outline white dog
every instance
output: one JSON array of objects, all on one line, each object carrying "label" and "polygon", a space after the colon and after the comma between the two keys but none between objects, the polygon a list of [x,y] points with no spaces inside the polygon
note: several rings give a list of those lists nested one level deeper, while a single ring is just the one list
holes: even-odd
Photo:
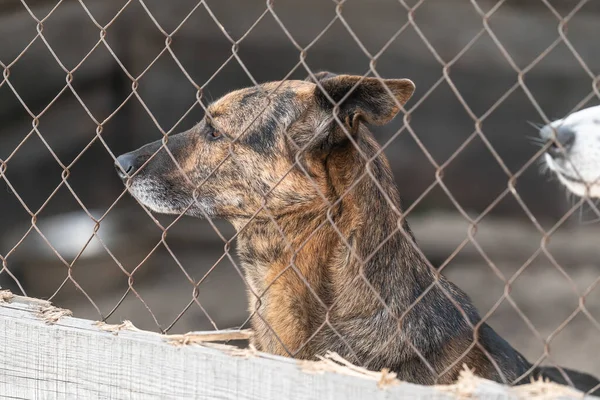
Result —
[{"label": "white dog", "polygon": [[556,174],[562,184],[575,194],[581,196],[600,198],[600,106],[593,106],[579,111],[542,127],[539,133],[540,137],[546,142],[552,142],[545,155],[545,162],[550,170]]}]

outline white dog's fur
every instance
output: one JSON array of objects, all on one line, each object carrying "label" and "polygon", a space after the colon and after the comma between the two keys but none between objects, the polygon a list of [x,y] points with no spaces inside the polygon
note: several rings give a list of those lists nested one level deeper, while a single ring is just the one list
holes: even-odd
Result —
[{"label": "white dog's fur", "polygon": [[[541,128],[540,137],[545,140],[553,142],[547,153],[544,155],[546,164],[557,176],[561,183],[565,185],[570,191],[579,196],[600,198],[600,105],[581,110],[566,117],[555,121]],[[571,141],[564,139],[571,134]],[[555,144],[560,142],[560,146]],[[556,142],[553,138],[557,138]]]}]

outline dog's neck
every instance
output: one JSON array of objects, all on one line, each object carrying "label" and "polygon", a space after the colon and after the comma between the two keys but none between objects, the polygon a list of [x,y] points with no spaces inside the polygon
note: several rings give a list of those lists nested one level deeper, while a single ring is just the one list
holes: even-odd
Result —
[{"label": "dog's neck", "polygon": [[[325,168],[328,179],[327,195],[333,208],[318,197],[312,203],[272,220],[257,220],[250,223],[239,234],[238,251],[246,272],[251,312],[258,311],[260,317],[254,319],[254,328],[261,337],[258,341],[268,351],[284,354],[306,347],[303,343],[320,327],[329,308],[329,321],[350,318],[358,313],[369,315],[375,314],[388,305],[409,307],[418,292],[433,281],[433,274],[418,251],[406,222],[401,222],[399,195],[389,166],[383,155],[375,157],[379,148],[371,135],[362,133],[356,138],[361,152],[352,147],[333,150],[325,160]],[[377,182],[365,172],[369,168]],[[271,328],[279,339],[273,339]],[[368,166],[365,159],[373,159]]]}]

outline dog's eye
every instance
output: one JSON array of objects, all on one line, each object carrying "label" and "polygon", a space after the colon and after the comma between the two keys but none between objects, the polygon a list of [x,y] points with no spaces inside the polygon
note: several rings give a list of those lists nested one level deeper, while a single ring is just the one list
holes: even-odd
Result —
[{"label": "dog's eye", "polygon": [[214,140],[218,139],[222,137],[222,133],[219,131],[213,128],[214,129],[210,129],[207,135],[208,138],[212,140]]},{"label": "dog's eye", "polygon": [[215,140],[219,139],[223,136],[221,131],[217,129],[215,129],[215,127],[208,123],[207,122],[206,126],[208,130],[206,135],[209,140]]}]

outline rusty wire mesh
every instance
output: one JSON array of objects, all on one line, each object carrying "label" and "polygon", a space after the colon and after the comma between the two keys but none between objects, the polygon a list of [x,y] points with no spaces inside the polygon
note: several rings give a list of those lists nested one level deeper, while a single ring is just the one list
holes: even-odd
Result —
[{"label": "rusty wire mesh", "polygon": [[[335,12],[330,22],[306,45],[297,41],[278,14],[276,1],[267,1],[261,14],[241,36],[233,37],[222,24],[207,1],[198,1],[173,30],[166,30],[143,0],[127,0],[108,22],[100,23],[83,0],[77,2],[98,31],[99,38],[93,47],[73,66],[66,66],[45,36],[45,23],[61,5],[61,0],[45,15],[37,15],[25,0],[20,3],[36,25],[37,33],[25,48],[13,59],[0,62],[3,72],[0,88],[8,88],[30,117],[32,128],[0,163],[0,176],[31,219],[30,228],[0,258],[3,264],[0,274],[9,276],[24,294],[28,292],[11,269],[11,256],[29,235],[37,233],[63,265],[67,275],[49,298],[53,299],[67,284],[75,286],[95,309],[99,319],[106,320],[118,309],[126,298],[132,296],[142,303],[160,331],[166,333],[193,307],[198,307],[215,329],[220,328],[199,299],[199,292],[222,260],[229,260],[243,281],[246,277],[234,254],[233,245],[237,235],[229,236],[207,216],[208,221],[222,242],[223,254],[198,280],[191,276],[166,239],[170,230],[183,218],[183,213],[167,224],[160,221],[142,203],[138,204],[161,232],[161,239],[134,268],[126,268],[97,233],[105,219],[127,193],[126,187],[100,216],[94,216],[69,182],[72,170],[77,162],[92,145],[100,143],[114,161],[117,157],[103,136],[104,128],[130,101],[139,103],[167,143],[170,135],[184,128],[181,123],[193,111],[199,108],[205,110],[209,103],[205,89],[230,63],[238,64],[252,83],[259,88],[259,83],[244,62],[239,50],[245,39],[265,17],[275,21],[294,48],[298,56],[297,64],[286,75],[275,80],[284,80],[299,72],[314,77],[315,70],[305,61],[312,48],[334,24],[341,24],[367,59],[365,75],[383,79],[378,70],[377,62],[390,46],[408,30],[415,32],[439,65],[440,77],[432,86],[426,88],[403,109],[403,123],[381,147],[377,155],[381,154],[401,135],[411,137],[434,168],[434,179],[418,198],[397,217],[402,221],[433,189],[441,189],[469,225],[460,244],[440,266],[429,265],[433,270],[441,272],[466,245],[474,245],[482,259],[481,268],[489,268],[505,286],[503,294],[483,316],[478,326],[485,322],[504,301],[508,303],[543,346],[543,352],[537,360],[531,360],[535,366],[552,359],[550,343],[577,315],[584,314],[598,330],[600,323],[586,307],[586,298],[600,282],[600,277],[595,278],[582,292],[571,278],[568,270],[555,259],[548,247],[551,236],[589,199],[583,198],[571,205],[568,210],[550,229],[544,227],[517,191],[517,181],[547,149],[547,144],[517,170],[509,168],[484,133],[483,124],[515,91],[522,90],[544,123],[552,122],[526,83],[525,76],[559,45],[565,45],[590,80],[589,92],[573,109],[579,109],[591,100],[600,98],[599,76],[591,69],[567,36],[567,27],[572,19],[589,1],[584,0],[572,4],[567,11],[560,12],[549,0],[540,0],[541,4],[555,16],[557,38],[531,61],[525,64],[516,61],[493,30],[489,21],[505,1],[499,0],[486,9],[478,0],[471,0],[470,5],[481,18],[482,27],[457,54],[450,58],[441,55],[416,21],[415,16],[428,1],[407,2],[400,0],[396,4],[407,19],[376,53],[365,46],[345,17],[344,8],[352,0],[332,2]],[[544,254],[553,267],[562,274],[579,298],[578,307],[548,336],[542,335],[528,316],[511,296],[511,287],[537,256]],[[512,195],[542,237],[539,247],[514,274],[507,276],[488,255],[478,241],[477,227],[500,202]],[[484,112],[475,112],[452,79],[451,68],[484,36],[489,37],[513,70],[516,78],[511,86]],[[481,140],[506,175],[506,187],[476,218],[463,207],[443,179],[445,170],[473,140]],[[411,116],[439,86],[447,84],[472,121],[474,130],[450,156],[441,162],[434,157],[411,124]],[[220,67],[202,82],[194,78],[179,59],[172,46],[179,31],[198,10],[205,10],[231,46],[230,54]],[[166,249],[189,283],[190,294],[188,303],[165,324],[135,288],[137,273],[159,247]],[[163,57],[171,58],[196,92],[196,100],[175,124],[167,128],[161,125],[138,91],[141,79]],[[99,48],[107,50],[127,78],[130,90],[123,101],[105,118],[98,118],[78,93],[74,83],[80,68]],[[62,170],[60,183],[38,209],[30,208],[8,177],[12,160],[31,137],[39,138]],[[66,91],[73,94],[96,128],[94,136],[70,163],[63,162],[46,141],[39,121]],[[37,225],[38,217],[58,190],[66,188],[95,225],[85,244],[72,260],[67,260]],[[115,22],[133,4],[139,4],[164,39],[164,47],[139,74],[131,72],[107,39]],[[39,113],[30,108],[11,81],[11,75],[30,47],[41,42],[50,52],[54,60],[64,73],[65,84]],[[97,240],[122,272],[122,279],[127,280],[127,289],[110,309],[101,309],[72,273],[85,249],[93,240]],[[296,273],[323,307],[328,308],[296,267],[293,260],[277,277],[290,269]],[[350,345],[326,319],[308,340],[312,339],[326,325],[352,350]],[[329,215],[324,224],[331,224],[341,238],[346,240]],[[377,177],[368,169],[363,173],[379,185]],[[262,207],[255,211],[270,214],[266,207],[267,193]],[[258,300],[265,293],[251,292]],[[298,349],[288,352],[292,356],[300,351],[304,344]],[[334,207],[326,197],[322,196],[329,208]],[[400,224],[395,232],[406,234]],[[384,301],[372,286],[373,295]],[[362,273],[359,278],[370,284]],[[428,292],[429,287],[411,308]],[[446,293],[449,299],[458,307],[457,303]],[[241,328],[248,326],[249,317]],[[111,169],[105,174],[115,174]],[[229,157],[237,156],[230,151]],[[282,231],[281,240],[286,240]]]}]

